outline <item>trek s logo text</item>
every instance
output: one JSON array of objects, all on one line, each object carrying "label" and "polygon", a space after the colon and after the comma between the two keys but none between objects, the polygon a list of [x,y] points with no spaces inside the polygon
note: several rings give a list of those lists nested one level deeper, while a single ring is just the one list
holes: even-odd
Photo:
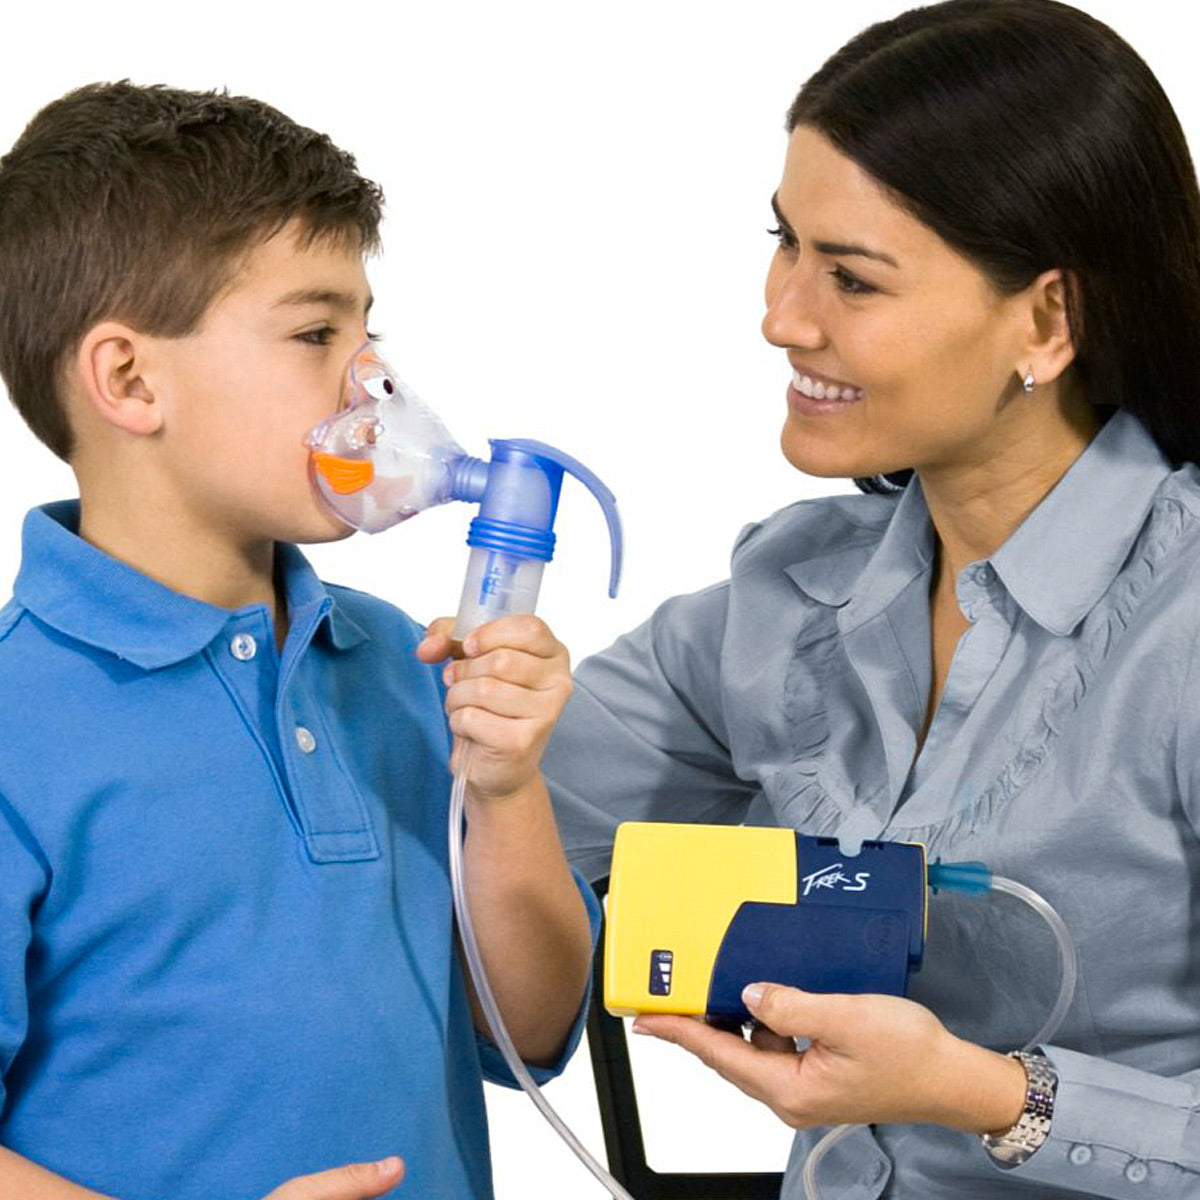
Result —
[{"label": "trek s logo text", "polygon": [[843,863],[839,862],[823,868],[803,878],[804,889],[802,894],[805,898],[813,891],[821,889],[839,890],[845,892],[861,892],[866,890],[870,872],[857,872],[852,877],[845,874],[843,870]]}]

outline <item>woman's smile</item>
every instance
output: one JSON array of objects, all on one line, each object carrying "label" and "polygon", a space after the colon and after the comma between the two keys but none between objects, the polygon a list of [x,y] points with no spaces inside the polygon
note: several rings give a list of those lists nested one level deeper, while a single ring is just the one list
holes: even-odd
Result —
[{"label": "woman's smile", "polygon": [[864,397],[864,390],[852,384],[836,380],[807,369],[793,368],[793,376],[787,392],[789,406],[792,411],[804,415],[825,415],[843,411]]}]

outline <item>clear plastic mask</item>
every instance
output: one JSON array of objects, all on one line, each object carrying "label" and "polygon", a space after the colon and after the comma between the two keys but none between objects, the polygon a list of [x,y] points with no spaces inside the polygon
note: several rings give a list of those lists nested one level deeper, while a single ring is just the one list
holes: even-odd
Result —
[{"label": "clear plastic mask", "polygon": [[310,450],[310,475],[317,492],[337,517],[358,530],[375,533],[450,498],[454,462],[465,455],[434,413],[395,374],[378,355],[372,342],[358,348],[347,367],[338,411],[309,432],[304,441]]}]

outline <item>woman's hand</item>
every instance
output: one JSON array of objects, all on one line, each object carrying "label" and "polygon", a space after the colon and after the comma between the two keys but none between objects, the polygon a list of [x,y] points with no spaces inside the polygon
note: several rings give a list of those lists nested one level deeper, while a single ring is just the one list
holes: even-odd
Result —
[{"label": "woman's hand", "polygon": [[[457,739],[464,738],[474,743],[468,790],[473,799],[491,801],[513,796],[527,788],[537,777],[539,761],[553,727],[568,700],[572,687],[568,652],[542,620],[529,614],[496,619],[477,628],[463,641],[460,658],[447,662],[442,674],[447,687],[446,708],[456,744],[450,767],[456,770],[460,749]],[[456,654],[457,648],[451,637],[454,618],[441,618],[431,623],[416,654],[423,662],[439,662]]]},{"label": "woman's hand", "polygon": [[[884,995],[815,994],[775,984],[753,984],[742,995],[748,1009],[765,1028],[754,1031],[753,1044],[690,1018],[644,1015],[635,1020],[634,1029],[683,1046],[734,1085],[766,1105],[792,1128],[849,1123],[933,1123],[978,1133],[1003,1131],[1018,1121],[1025,1099],[1025,1073],[1019,1062],[952,1036],[930,1011],[910,1000]],[[797,1051],[792,1038],[808,1039],[808,1049]]]}]

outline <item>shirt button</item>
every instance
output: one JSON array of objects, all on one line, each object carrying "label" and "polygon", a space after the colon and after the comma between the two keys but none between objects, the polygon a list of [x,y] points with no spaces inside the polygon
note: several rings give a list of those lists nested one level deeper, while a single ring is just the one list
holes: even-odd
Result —
[{"label": "shirt button", "polygon": [[1146,1163],[1138,1160],[1134,1160],[1128,1164],[1124,1173],[1127,1180],[1133,1183],[1140,1183],[1146,1180],[1149,1173]]},{"label": "shirt button", "polygon": [[989,584],[994,579],[994,570],[989,563],[984,563],[977,568],[976,573],[976,580],[982,584]]},{"label": "shirt button", "polygon": [[1080,1166],[1086,1165],[1092,1161],[1093,1156],[1093,1152],[1090,1146],[1082,1144],[1077,1144],[1071,1147],[1068,1156],[1069,1160],[1073,1165]]},{"label": "shirt button", "polygon": [[247,661],[255,657],[257,646],[255,638],[249,634],[242,633],[234,636],[230,643],[230,651],[233,656],[240,661]]},{"label": "shirt button", "polygon": [[297,726],[295,733],[296,742],[300,750],[305,754],[312,753],[316,747],[316,739],[308,728],[301,726]]}]

